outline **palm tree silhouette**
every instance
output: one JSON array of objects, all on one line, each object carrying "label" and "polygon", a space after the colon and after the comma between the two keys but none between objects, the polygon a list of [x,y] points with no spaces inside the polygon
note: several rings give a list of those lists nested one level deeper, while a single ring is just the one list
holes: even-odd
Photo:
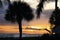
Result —
[{"label": "palm tree silhouette", "polygon": [[40,13],[42,12],[43,6],[45,1],[48,1],[46,0],[40,0],[39,4],[38,4],[36,12],[37,14],[37,18],[40,18]]},{"label": "palm tree silhouette", "polygon": [[[60,25],[60,10],[58,6],[57,5],[57,1],[59,0],[55,0],[55,10],[54,10],[52,15],[51,15],[50,19],[49,23],[50,21],[52,31],[57,27]],[[56,26],[53,26],[54,25]]]},{"label": "palm tree silhouette", "polygon": [[22,39],[22,19],[24,19],[28,21],[28,22],[32,20],[34,16],[32,13],[32,9],[31,8],[27,3],[22,2],[18,1],[20,2],[13,2],[13,4],[10,4],[8,11],[7,9],[7,14],[5,15],[5,19],[8,21],[15,22],[16,20],[19,26],[20,38],[20,40]]}]

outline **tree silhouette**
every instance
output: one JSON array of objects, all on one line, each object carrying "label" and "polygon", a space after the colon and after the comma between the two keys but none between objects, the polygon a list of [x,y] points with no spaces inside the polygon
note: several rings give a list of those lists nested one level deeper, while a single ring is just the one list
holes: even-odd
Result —
[{"label": "tree silhouette", "polygon": [[40,18],[40,13],[42,12],[43,6],[45,1],[48,1],[46,0],[40,0],[39,4],[38,4],[36,12],[37,14],[37,18]]},{"label": "tree silhouette", "polygon": [[27,3],[22,2],[18,1],[20,2],[12,2],[14,3],[9,5],[9,9],[7,10],[7,14],[5,15],[5,19],[8,21],[15,22],[16,20],[19,26],[20,38],[20,40],[22,39],[22,19],[24,19],[28,21],[28,22],[32,20],[34,16],[32,13],[32,9],[31,8]]},{"label": "tree silhouette", "polygon": [[[57,1],[59,0],[55,0],[55,9],[52,14],[50,18],[50,19],[49,23],[50,21],[52,32],[56,27],[60,26],[60,10],[57,5]],[[53,27],[52,29],[53,25],[55,25],[54,28]]]}]

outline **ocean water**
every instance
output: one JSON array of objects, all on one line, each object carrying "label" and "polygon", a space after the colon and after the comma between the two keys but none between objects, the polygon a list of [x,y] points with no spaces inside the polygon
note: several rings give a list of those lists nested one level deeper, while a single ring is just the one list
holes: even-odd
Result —
[{"label": "ocean water", "polygon": [[[11,37],[19,37],[19,34],[0,34],[0,38]],[[33,34],[23,34],[22,37],[36,37],[41,36],[43,35]]]}]

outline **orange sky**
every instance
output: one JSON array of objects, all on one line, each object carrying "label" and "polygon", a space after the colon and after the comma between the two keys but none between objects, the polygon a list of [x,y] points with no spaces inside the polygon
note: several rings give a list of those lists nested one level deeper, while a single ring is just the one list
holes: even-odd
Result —
[{"label": "orange sky", "polygon": [[[0,25],[0,33],[9,33],[7,34],[14,33],[19,33],[19,30],[17,25],[8,25],[10,26],[6,25]],[[40,34],[49,33],[45,30],[36,30],[26,29],[26,27],[23,27],[23,33],[26,34]]]}]

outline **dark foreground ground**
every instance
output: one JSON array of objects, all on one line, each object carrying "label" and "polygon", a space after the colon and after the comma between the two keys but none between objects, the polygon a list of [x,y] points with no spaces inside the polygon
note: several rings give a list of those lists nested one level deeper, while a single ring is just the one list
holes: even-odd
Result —
[{"label": "dark foreground ground", "polygon": [[[40,37],[25,37],[21,39],[23,40],[60,40],[60,34],[50,35],[46,34]],[[19,38],[14,38],[10,37],[12,38],[0,38],[0,40],[19,40]]]}]

